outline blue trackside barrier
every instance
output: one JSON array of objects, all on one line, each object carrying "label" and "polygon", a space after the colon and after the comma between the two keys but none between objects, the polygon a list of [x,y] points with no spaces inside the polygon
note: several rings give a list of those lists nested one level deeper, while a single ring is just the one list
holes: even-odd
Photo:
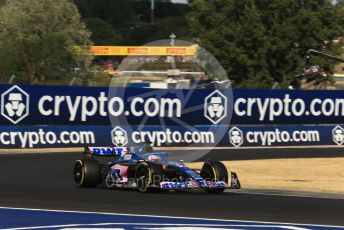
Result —
[{"label": "blue trackside barrier", "polygon": [[316,90],[312,91],[284,90],[245,90],[241,89],[233,90],[200,89],[190,90],[138,88],[118,88],[92,87],[20,86],[0,85],[1,103],[1,110],[0,125],[7,125],[11,124],[30,125],[110,125],[110,119],[113,123],[129,125],[140,125],[145,117],[145,125],[159,125],[163,123],[167,125],[178,125],[182,123],[193,126],[198,125],[281,124],[339,124],[344,123],[344,91],[328,91]]},{"label": "blue trackside barrier", "polygon": [[152,142],[154,146],[207,147],[211,146],[234,147],[265,147],[288,146],[312,146],[331,145],[335,146],[344,144],[344,126],[271,126],[267,127],[263,126],[218,126],[215,128],[212,126],[198,126],[190,128],[179,126],[146,126],[142,127],[138,126],[58,126],[0,126],[0,148],[41,148],[76,147],[89,145],[94,146],[130,146],[139,144],[147,141]]},{"label": "blue trackside barrier", "polygon": [[170,89],[131,88],[81,87],[10,85],[0,85],[0,112],[0,148],[68,147],[89,145],[131,145],[147,141],[153,142],[157,146],[187,146],[194,147],[203,146],[248,147],[271,146],[295,146],[342,145],[344,138],[344,129],[336,124],[344,124],[344,91],[320,91],[263,90],[199,89],[190,90]]}]

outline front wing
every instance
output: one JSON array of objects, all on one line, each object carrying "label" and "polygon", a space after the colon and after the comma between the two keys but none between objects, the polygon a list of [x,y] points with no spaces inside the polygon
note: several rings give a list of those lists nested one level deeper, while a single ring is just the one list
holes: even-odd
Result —
[{"label": "front wing", "polygon": [[209,189],[213,188],[234,189],[240,189],[241,187],[239,180],[236,173],[232,172],[231,177],[230,184],[223,181],[207,181],[203,179],[201,180],[193,180],[182,182],[161,182],[160,185],[160,189],[167,190],[172,190],[197,189]]}]

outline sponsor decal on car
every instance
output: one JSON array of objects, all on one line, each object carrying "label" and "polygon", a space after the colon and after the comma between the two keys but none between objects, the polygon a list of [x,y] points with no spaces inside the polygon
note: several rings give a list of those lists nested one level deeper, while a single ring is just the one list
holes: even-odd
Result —
[{"label": "sponsor decal on car", "polygon": [[176,182],[161,182],[160,184],[160,188],[165,189],[174,189],[193,188],[208,188],[206,187],[213,188],[226,188],[227,186],[227,184],[225,182],[221,181],[216,182],[214,181],[206,181],[202,179],[203,180],[194,181]]},{"label": "sponsor decal on car", "polygon": [[195,188],[199,187],[197,183],[193,181],[186,181],[184,182],[161,182],[160,184],[160,188],[165,189],[174,189],[191,188]]},{"label": "sponsor decal on car", "polygon": [[103,156],[110,156],[114,155],[121,156],[126,153],[127,153],[127,148],[125,147],[88,147],[89,151],[94,155]]}]

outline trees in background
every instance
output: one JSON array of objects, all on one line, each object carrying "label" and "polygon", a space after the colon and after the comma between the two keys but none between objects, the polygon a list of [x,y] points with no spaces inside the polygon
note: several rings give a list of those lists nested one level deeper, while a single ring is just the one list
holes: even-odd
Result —
[{"label": "trees in background", "polygon": [[87,28],[91,31],[92,31],[91,39],[93,43],[99,46],[105,45],[104,46],[116,44],[123,42],[123,36],[119,34],[113,29],[112,25],[98,18],[86,18],[83,20],[86,24]]},{"label": "trees in background", "polygon": [[[75,49],[76,46],[86,47],[92,43],[96,45],[142,45],[156,40],[167,39],[171,33],[175,33],[178,39],[195,41],[214,55],[224,65],[229,77],[242,87],[269,87],[275,82],[287,85],[304,67],[304,55],[308,49],[317,49],[336,55],[343,52],[343,44],[333,42],[344,35],[344,0],[337,0],[337,4],[333,5],[331,0],[218,0],[192,0],[192,6],[156,1],[155,24],[150,24],[150,0],[117,0],[8,0],[5,5],[0,1],[0,77],[4,78],[14,74],[23,82],[32,83],[41,83],[48,77],[50,82],[64,80],[83,72],[75,69],[86,71],[91,61],[91,57],[85,54],[87,49]],[[334,62],[312,57],[313,61],[331,71]]]},{"label": "trees in background", "polygon": [[150,25],[150,0],[74,0],[83,18],[87,20],[101,20],[111,26],[111,28],[105,25],[103,26],[93,27],[87,22],[88,27],[93,34],[99,34],[99,36],[93,36],[92,40],[97,46],[99,41],[98,37],[104,37],[99,32],[100,30],[105,32],[105,30],[110,31],[115,34],[120,35],[123,39],[112,43],[108,43],[108,45],[142,45],[156,40],[165,39],[169,39],[169,35],[172,33],[176,33],[179,39],[188,39],[190,34],[186,21],[185,16],[190,10],[189,6],[184,4],[175,4],[161,0],[155,0],[155,23]]},{"label": "trees in background", "polygon": [[[91,60],[91,56],[86,54],[86,47],[91,45],[90,34],[85,25],[81,20],[80,16],[76,7],[70,0],[12,0],[7,2],[0,9],[0,74],[1,78],[7,78],[14,73],[21,82],[36,84],[44,82],[48,78],[50,83],[66,79],[70,80],[70,77],[75,74],[75,69],[86,70],[90,64]],[[80,49],[76,49],[77,45],[85,47]]]},{"label": "trees in background", "polygon": [[[341,44],[333,41],[344,34],[344,25],[342,15],[339,11],[343,10],[341,3],[335,6],[328,0],[243,0],[239,1],[233,0],[216,0],[210,1],[194,0],[192,4],[192,11],[188,17],[188,22],[194,37],[199,38],[201,45],[215,55],[226,68],[229,77],[242,87],[270,87],[274,82],[287,83],[293,79],[294,75],[304,68],[304,55],[309,48],[324,50],[331,53],[336,54],[343,52]],[[316,60],[330,70],[331,64],[325,60]]]},{"label": "trees in background", "polygon": [[92,57],[86,54],[86,49],[74,49],[80,46],[85,47],[91,44],[100,45],[141,45],[159,39],[167,39],[170,34],[174,32],[178,34],[178,38],[182,38],[189,34],[187,25],[184,16],[189,9],[186,5],[180,5],[156,2],[156,22],[153,26],[149,23],[150,13],[150,1],[109,0],[15,0],[0,0],[0,82],[7,82],[11,75],[15,75],[17,82],[37,84],[47,81],[51,84],[67,84],[75,75],[84,76],[91,62]]}]

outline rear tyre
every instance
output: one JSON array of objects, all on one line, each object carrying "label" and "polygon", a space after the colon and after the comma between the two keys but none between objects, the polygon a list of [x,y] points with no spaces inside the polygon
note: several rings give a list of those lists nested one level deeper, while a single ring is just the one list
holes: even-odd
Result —
[{"label": "rear tyre", "polygon": [[160,191],[160,182],[162,181],[163,175],[163,168],[161,164],[157,164],[149,162],[142,162],[137,165],[137,166],[135,177],[137,188],[140,192],[153,192]]},{"label": "rear tyre", "polygon": [[[208,181],[214,181],[212,182],[222,181],[228,183],[228,174],[227,170],[225,166],[222,162],[216,161],[206,161],[203,166],[201,170],[200,176],[204,179]],[[221,193],[226,189],[224,188],[208,188],[207,187],[206,192],[211,193]]]},{"label": "rear tyre", "polygon": [[80,159],[75,162],[74,167],[74,180],[77,186],[80,187],[96,187],[99,183],[100,185],[101,181],[100,176],[101,176],[99,163],[94,159]]}]

